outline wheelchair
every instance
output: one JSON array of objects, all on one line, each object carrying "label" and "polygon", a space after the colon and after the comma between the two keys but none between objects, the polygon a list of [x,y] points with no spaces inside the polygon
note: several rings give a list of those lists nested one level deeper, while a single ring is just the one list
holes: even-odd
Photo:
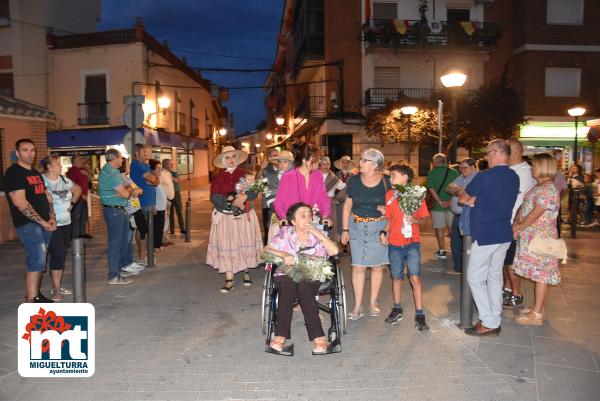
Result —
[{"label": "wheelchair", "polygon": [[[330,319],[330,326],[327,332],[327,336],[329,344],[326,354],[341,352],[341,336],[347,334],[347,324],[346,303],[345,286],[343,274],[339,265],[339,255],[328,258],[333,266],[334,276],[328,281],[322,284],[315,295],[319,296],[318,306],[320,311],[327,313]],[[272,349],[269,344],[276,333],[278,296],[274,283],[274,274],[277,268],[277,265],[265,265],[266,272],[263,286],[262,301],[262,332],[266,337],[266,345],[265,352],[288,356],[293,356],[294,350],[294,344],[287,344],[281,353]]]}]

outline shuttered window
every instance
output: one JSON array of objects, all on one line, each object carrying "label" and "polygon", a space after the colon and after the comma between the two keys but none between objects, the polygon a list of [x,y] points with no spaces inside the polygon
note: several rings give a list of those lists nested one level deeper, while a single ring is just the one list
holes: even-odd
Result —
[{"label": "shuttered window", "polygon": [[381,3],[375,2],[373,5],[373,19],[394,19],[398,18],[397,3]]},{"label": "shuttered window", "polygon": [[400,67],[374,67],[374,88],[397,88],[401,87],[400,82],[401,82]]},{"label": "shuttered window", "polygon": [[580,96],[581,78],[581,68],[553,68],[549,67],[545,69],[545,96],[550,97],[576,97]]},{"label": "shuttered window", "polygon": [[584,0],[547,0],[547,24],[583,24],[584,6]]}]

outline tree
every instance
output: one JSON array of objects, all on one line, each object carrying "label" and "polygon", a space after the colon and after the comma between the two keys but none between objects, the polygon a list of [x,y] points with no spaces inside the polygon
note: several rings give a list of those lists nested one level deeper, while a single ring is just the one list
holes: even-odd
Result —
[{"label": "tree", "polygon": [[[504,79],[499,84],[468,93],[463,93],[458,99],[458,120],[457,142],[458,146],[470,149],[481,147],[491,140],[497,138],[508,138],[512,137],[517,126],[525,121],[523,112],[518,95],[507,86]],[[406,96],[401,95],[397,100],[389,103],[385,108],[369,113],[367,120],[367,134],[372,137],[376,136],[381,138],[382,144],[389,142],[406,142],[408,138],[409,123],[411,127],[411,143],[422,145],[436,144],[439,138],[438,125],[437,99],[441,99],[446,105],[442,124],[443,142],[449,152],[453,116],[448,111],[451,99],[448,91],[442,91],[433,95],[431,100],[416,101]],[[410,104],[419,107],[418,111],[409,118],[400,114],[399,108]]]}]

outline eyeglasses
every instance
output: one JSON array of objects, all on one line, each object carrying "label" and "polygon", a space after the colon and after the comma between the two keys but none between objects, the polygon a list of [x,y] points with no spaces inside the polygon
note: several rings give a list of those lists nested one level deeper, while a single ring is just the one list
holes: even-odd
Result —
[{"label": "eyeglasses", "polygon": [[359,161],[363,163],[369,162],[374,163],[374,161],[373,160],[361,158]]}]

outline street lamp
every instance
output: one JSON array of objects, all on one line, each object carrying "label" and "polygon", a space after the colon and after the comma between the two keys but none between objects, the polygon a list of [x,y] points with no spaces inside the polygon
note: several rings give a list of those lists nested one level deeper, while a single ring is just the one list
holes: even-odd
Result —
[{"label": "street lamp", "polygon": [[280,126],[282,126],[283,125],[285,121],[284,117],[280,116],[277,116],[275,120],[277,125]]},{"label": "street lamp", "polygon": [[164,95],[160,97],[159,97],[157,101],[158,101],[159,108],[162,109],[163,115],[165,115],[168,108],[170,106],[171,100],[170,98]]},{"label": "street lamp", "polygon": [[227,129],[223,127],[224,128],[220,128],[218,132],[221,137],[225,136],[227,133]]},{"label": "street lamp", "polygon": [[274,138],[273,137],[272,133],[267,133],[266,136],[266,140],[270,141]]},{"label": "street lamp", "polygon": [[408,117],[408,141],[407,139],[408,155],[407,159],[409,167],[411,164],[411,147],[412,143],[411,134],[411,127],[412,125],[411,116],[418,111],[418,108],[414,106],[405,106],[401,108],[400,109],[400,113],[403,115],[407,115]]},{"label": "street lamp", "polygon": [[575,134],[573,150],[573,163],[577,163],[578,143],[578,118],[586,113],[586,108],[579,106],[574,106],[568,110],[568,114],[574,118],[575,122]]},{"label": "street lamp", "polygon": [[[458,123],[457,100],[457,91],[453,89],[451,95],[453,122],[451,142],[450,163],[456,163],[457,155],[457,137]],[[443,75],[440,79],[443,85],[447,88],[459,88],[463,86],[467,78],[467,75],[459,69],[449,69],[447,73]]]}]

